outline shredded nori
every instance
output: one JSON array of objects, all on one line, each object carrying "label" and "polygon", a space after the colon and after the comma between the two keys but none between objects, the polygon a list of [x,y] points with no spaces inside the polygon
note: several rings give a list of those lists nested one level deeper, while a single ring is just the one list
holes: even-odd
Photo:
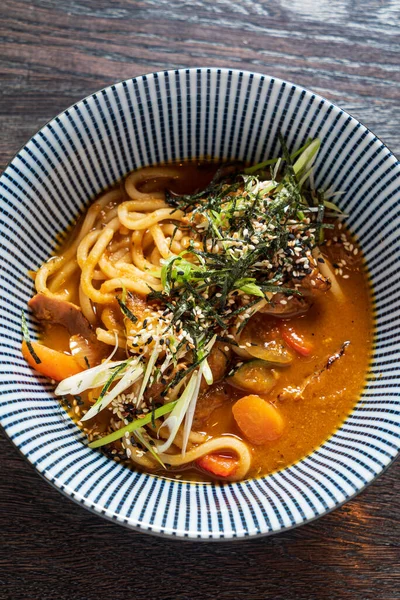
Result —
[{"label": "shredded nori", "polygon": [[34,360],[36,364],[40,364],[42,362],[34,350],[30,337],[24,311],[22,309],[21,314],[21,325],[24,341],[25,341],[29,351]]},{"label": "shredded nori", "polygon": [[132,323],[137,323],[138,319],[130,310],[127,306],[126,304],[121,298],[117,297],[117,300],[119,305],[122,312]]}]

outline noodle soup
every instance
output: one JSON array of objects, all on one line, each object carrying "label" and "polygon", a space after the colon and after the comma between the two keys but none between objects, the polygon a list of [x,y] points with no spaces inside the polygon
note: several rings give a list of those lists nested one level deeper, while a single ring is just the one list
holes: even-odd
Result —
[{"label": "noodle soup", "polygon": [[58,382],[55,393],[87,436],[91,447],[101,449],[114,459],[154,473],[203,480],[235,481],[268,473],[296,461],[322,443],[340,425],[354,405],[362,389],[372,344],[371,304],[360,250],[345,226],[345,217],[337,208],[332,197],[313,188],[308,176],[320,142],[315,139],[296,154],[251,167],[237,164],[185,163],[140,169],[128,175],[120,185],[98,197],[69,236],[67,244],[34,274],[37,294],[28,304],[43,327],[42,344],[24,340],[22,351],[32,367]]}]

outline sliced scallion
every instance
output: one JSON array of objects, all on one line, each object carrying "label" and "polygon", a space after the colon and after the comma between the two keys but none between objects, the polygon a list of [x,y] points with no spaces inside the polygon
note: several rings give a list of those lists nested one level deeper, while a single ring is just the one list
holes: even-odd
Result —
[{"label": "sliced scallion", "polygon": [[[152,418],[151,413],[147,413],[143,418],[136,420],[122,428],[104,437],[94,441],[89,444],[89,448],[98,448],[113,442],[123,437],[127,432],[130,433],[150,423]],[[157,419],[171,412],[176,404],[176,400],[154,410],[154,418]]]},{"label": "sliced scallion", "polygon": [[[94,404],[89,410],[81,419],[81,421],[86,421],[95,416],[110,404],[116,397],[127,389],[141,377],[143,373],[143,369],[142,365],[135,364],[124,368],[124,373],[116,385]],[[122,368],[120,366],[120,372],[117,376],[121,375]]]},{"label": "sliced scallion", "polygon": [[133,432],[133,434],[139,441],[150,453],[157,462],[166,470],[166,466],[158,455],[155,449],[146,438],[144,428],[139,428]]}]

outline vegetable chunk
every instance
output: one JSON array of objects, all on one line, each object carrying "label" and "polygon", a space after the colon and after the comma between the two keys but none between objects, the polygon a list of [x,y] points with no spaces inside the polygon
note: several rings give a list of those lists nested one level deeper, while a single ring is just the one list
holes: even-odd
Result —
[{"label": "vegetable chunk", "polygon": [[238,461],[233,458],[229,457],[225,457],[213,454],[208,454],[196,460],[196,466],[204,470],[217,477],[228,477],[232,476],[235,472],[238,466]]},{"label": "vegetable chunk", "polygon": [[242,398],[235,403],[232,409],[233,415],[239,428],[247,439],[252,443],[256,445],[261,445],[277,439],[282,435],[284,427],[284,422],[282,417],[278,410],[274,406],[257,395],[249,395]]},{"label": "vegetable chunk", "polygon": [[287,323],[282,323],[281,328],[281,334],[283,339],[288,346],[299,354],[303,356],[308,356],[312,353],[313,347],[311,343],[302,336],[295,330],[293,326]]},{"label": "vegetable chunk", "polygon": [[233,374],[233,375],[227,378],[227,382],[233,386],[248,392],[253,392],[257,394],[266,394],[274,387],[279,376],[279,374],[271,369],[268,362],[259,359],[257,360],[252,360],[240,366]]},{"label": "vegetable chunk", "polygon": [[37,342],[30,342],[35,353],[40,362],[38,363],[34,358],[25,340],[23,340],[21,349],[23,356],[30,366],[40,373],[56,381],[60,381],[66,378],[79,373],[83,370],[72,356],[57,351],[49,348]]}]

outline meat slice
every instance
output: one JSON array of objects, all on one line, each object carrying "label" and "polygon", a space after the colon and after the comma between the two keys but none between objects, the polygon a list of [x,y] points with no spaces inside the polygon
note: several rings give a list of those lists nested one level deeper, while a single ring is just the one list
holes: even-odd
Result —
[{"label": "meat slice", "polygon": [[43,321],[50,323],[62,325],[67,329],[71,336],[79,334],[84,338],[90,342],[98,343],[96,336],[88,321],[82,312],[81,308],[74,304],[67,301],[48,296],[42,293],[38,293],[28,303],[34,314],[37,319]]},{"label": "meat slice", "polygon": [[[290,318],[301,315],[308,311],[312,304],[312,297],[309,293],[305,296],[293,296],[289,299],[284,293],[275,293],[272,299],[258,312],[280,318]],[[284,303],[281,303],[282,299]]]},{"label": "meat slice", "polygon": [[230,401],[230,397],[222,384],[214,384],[205,391],[200,394],[197,401],[193,423],[193,431],[201,431],[211,416],[214,410],[222,406]]},{"label": "meat slice", "polygon": [[306,275],[301,281],[301,287],[300,291],[306,290],[312,292],[312,293],[325,292],[329,290],[331,286],[330,280],[321,273],[319,269],[315,266],[310,274]]},{"label": "meat slice", "polygon": [[297,290],[302,296],[293,295],[289,297],[279,292],[273,295],[272,299],[259,312],[282,318],[290,318],[301,315],[308,311],[313,304],[315,296],[320,293],[327,292],[331,286],[330,280],[323,275],[315,265],[311,272],[301,279],[293,280],[293,282],[289,283],[289,287],[295,287],[295,284],[299,286]]}]

